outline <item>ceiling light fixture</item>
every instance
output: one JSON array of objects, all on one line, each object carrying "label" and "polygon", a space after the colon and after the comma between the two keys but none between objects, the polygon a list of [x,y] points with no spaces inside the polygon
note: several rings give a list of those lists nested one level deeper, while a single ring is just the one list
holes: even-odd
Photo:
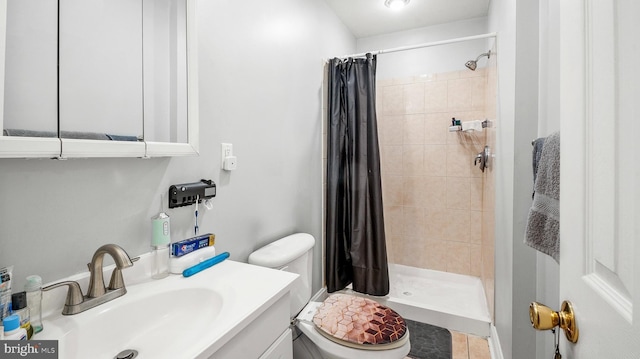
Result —
[{"label": "ceiling light fixture", "polygon": [[410,0],[385,0],[385,6],[393,10],[398,10],[404,7],[408,4]]}]

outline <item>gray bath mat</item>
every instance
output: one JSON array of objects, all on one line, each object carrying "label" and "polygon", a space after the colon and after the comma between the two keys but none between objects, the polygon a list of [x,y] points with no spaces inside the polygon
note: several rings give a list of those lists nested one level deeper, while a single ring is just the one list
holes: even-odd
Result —
[{"label": "gray bath mat", "polygon": [[410,333],[410,339],[411,349],[408,357],[414,359],[452,359],[452,338],[451,333],[447,329],[427,324],[405,319]]}]

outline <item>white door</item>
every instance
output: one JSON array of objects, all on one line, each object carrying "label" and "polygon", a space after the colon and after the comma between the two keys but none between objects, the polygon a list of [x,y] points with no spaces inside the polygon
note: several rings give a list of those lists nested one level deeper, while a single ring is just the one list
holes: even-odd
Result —
[{"label": "white door", "polygon": [[561,335],[561,352],[563,358],[596,359],[640,358],[640,114],[638,110],[640,103],[640,0],[562,0],[560,5],[561,78],[560,99],[561,131],[561,181],[560,216],[561,220],[560,301],[567,300],[573,303],[579,332],[578,342],[572,345]]}]

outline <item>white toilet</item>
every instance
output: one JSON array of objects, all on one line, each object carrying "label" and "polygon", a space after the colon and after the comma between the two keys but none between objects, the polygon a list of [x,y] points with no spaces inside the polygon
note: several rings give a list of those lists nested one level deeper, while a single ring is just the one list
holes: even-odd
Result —
[{"label": "white toilet", "polygon": [[[294,348],[296,340],[309,350],[304,356],[315,359],[319,353],[321,358],[338,359],[366,358],[371,359],[402,359],[410,352],[409,333],[403,319],[394,311],[368,299],[347,294],[333,294],[323,302],[309,302],[311,297],[312,261],[313,247],[315,243],[314,237],[304,233],[297,233],[275,241],[255,251],[249,257],[247,261],[251,264],[292,272],[301,275],[291,288],[291,316],[297,327],[304,335],[294,340]],[[389,333],[389,327],[393,328],[401,326],[394,334],[386,335],[376,343],[377,339],[369,340],[374,337],[379,338],[382,328],[374,335],[375,330],[371,329],[365,330],[369,323],[365,323],[364,329],[356,317],[352,325],[350,317],[354,317],[353,305],[377,311],[375,319],[369,322],[384,325],[384,333]],[[339,327],[344,329],[348,327],[348,335]],[[402,324],[392,324],[394,319]],[[333,317],[340,317],[339,324]],[[334,322],[326,325],[322,321]],[[338,311],[336,315],[330,313]]]}]

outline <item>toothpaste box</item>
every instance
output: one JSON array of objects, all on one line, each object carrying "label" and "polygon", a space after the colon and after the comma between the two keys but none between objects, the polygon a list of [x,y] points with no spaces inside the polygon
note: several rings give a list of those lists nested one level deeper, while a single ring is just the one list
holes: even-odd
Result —
[{"label": "toothpaste box", "polygon": [[197,250],[203,248],[214,245],[215,239],[215,235],[210,233],[179,241],[171,244],[171,256],[179,257]]}]

